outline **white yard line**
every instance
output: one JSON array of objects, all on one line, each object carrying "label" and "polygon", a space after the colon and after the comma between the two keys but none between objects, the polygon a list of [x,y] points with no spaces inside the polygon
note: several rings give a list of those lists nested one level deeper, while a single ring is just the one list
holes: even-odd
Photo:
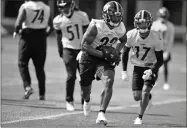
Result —
[{"label": "white yard line", "polygon": [[[17,120],[7,121],[0,123],[3,124],[8,124],[21,122],[28,121],[39,120],[48,119],[52,119],[61,117],[65,116],[74,115],[83,114],[82,110],[80,113],[80,111],[78,112],[64,113],[60,114],[47,116],[37,117],[31,117]],[[175,99],[173,100],[174,99],[170,100],[162,101],[154,102],[153,105],[160,105],[173,103],[184,102],[187,100],[185,99]],[[125,109],[129,107],[139,107],[139,104],[133,104],[135,105],[125,106],[109,107],[108,110],[116,110]]]}]

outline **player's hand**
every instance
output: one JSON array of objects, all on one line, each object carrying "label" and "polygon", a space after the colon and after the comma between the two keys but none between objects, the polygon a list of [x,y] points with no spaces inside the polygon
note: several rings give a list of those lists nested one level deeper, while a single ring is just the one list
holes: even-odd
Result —
[{"label": "player's hand", "polygon": [[168,60],[169,56],[169,52],[164,52],[163,54],[163,58],[164,60]]},{"label": "player's hand", "polygon": [[127,71],[121,71],[121,73],[122,77],[121,75],[122,80],[127,81],[129,81],[129,77]]},{"label": "player's hand", "polygon": [[147,69],[149,70],[145,70],[144,73],[142,77],[144,80],[148,80],[151,76],[153,74],[151,69]]},{"label": "player's hand", "polygon": [[17,34],[15,31],[13,34],[13,38],[16,38]]}]

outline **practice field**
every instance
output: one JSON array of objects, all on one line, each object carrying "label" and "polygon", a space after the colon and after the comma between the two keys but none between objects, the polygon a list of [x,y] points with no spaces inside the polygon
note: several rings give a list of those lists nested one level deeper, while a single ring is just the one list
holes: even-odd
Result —
[{"label": "practice field", "polygon": [[[45,69],[46,71],[46,101],[38,101],[38,86],[32,61],[30,61],[30,71],[32,79],[32,86],[35,92],[31,96],[29,100],[21,100],[24,93],[22,83],[18,69],[17,63],[18,53],[18,39],[13,40],[10,36],[2,39],[3,47],[1,55],[1,81],[2,85],[1,90],[1,127],[26,128],[66,128],[91,128],[104,127],[96,124],[95,122],[99,108],[100,98],[100,94],[103,88],[102,81],[94,81],[92,87],[92,108],[93,112],[89,118],[86,118],[83,114],[80,103],[80,87],[77,79],[76,84],[74,97],[75,99],[76,110],[72,112],[66,111],[65,106],[65,85],[66,73],[62,59],[59,58],[57,50],[56,40],[52,37],[48,39],[48,50]],[[134,125],[133,122],[137,115],[139,104],[133,100],[131,88],[131,77],[129,82],[125,82],[121,80],[121,64],[116,68],[116,72],[113,95],[107,112],[105,113],[108,120],[108,125],[105,127],[124,128],[165,128],[169,127],[174,128],[180,127],[187,128],[186,119],[186,45],[177,44],[173,49],[172,62],[170,65],[170,71],[169,82],[171,85],[171,89],[167,91],[163,90],[162,86],[163,84],[163,73],[161,69],[157,83],[152,92],[153,94],[153,107],[146,112],[143,118],[143,125]],[[129,63],[128,69],[130,77],[132,76],[132,65]]]}]

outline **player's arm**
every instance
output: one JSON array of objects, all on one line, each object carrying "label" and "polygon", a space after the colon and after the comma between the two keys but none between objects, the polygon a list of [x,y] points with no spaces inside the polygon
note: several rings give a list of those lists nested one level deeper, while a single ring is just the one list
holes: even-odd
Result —
[{"label": "player's arm", "polygon": [[86,12],[84,12],[83,15],[83,21],[82,19],[83,25],[83,33],[85,33],[88,27],[90,21],[88,16]]},{"label": "player's arm", "polygon": [[175,27],[172,25],[169,26],[170,28],[168,32],[167,30],[168,34],[168,42],[167,45],[168,43],[167,49],[170,53],[172,48],[173,47],[175,35]]},{"label": "player's arm", "polygon": [[127,37],[125,33],[124,36],[123,36],[119,39],[120,43],[117,43],[116,49],[119,51],[121,51],[125,45],[126,41],[127,43]]},{"label": "player's arm", "polygon": [[125,45],[123,48],[122,57],[122,69],[123,71],[127,71],[127,67],[129,56],[130,47],[129,47]]},{"label": "player's arm", "polygon": [[81,44],[82,47],[82,51],[83,50],[90,54],[91,55],[92,55],[99,58],[103,58],[103,54],[102,52],[97,50],[91,46],[91,45],[95,39],[97,35],[98,31],[97,33],[97,29],[94,23],[90,24],[87,30],[83,36]]},{"label": "player's arm", "polygon": [[53,31],[55,29],[53,27],[53,23],[51,15],[51,13],[49,19],[48,23],[48,27],[46,31],[48,37]]},{"label": "player's arm", "polygon": [[152,69],[151,67],[152,72],[158,72],[159,68],[163,65],[163,40],[162,35],[161,37],[159,33],[159,38],[157,43],[154,44],[156,44],[155,47],[155,53],[157,61],[153,66]]},{"label": "player's arm", "polygon": [[83,25],[83,33],[85,33],[88,27],[88,25]]},{"label": "player's arm", "polygon": [[62,34],[61,30],[56,30],[56,34],[57,44],[58,52],[60,57],[63,57],[63,45],[61,39],[62,41]]},{"label": "player's arm", "polygon": [[123,71],[127,71],[127,66],[129,57],[129,53],[131,46],[131,32],[129,32],[131,31],[127,32],[126,37],[124,37],[124,41],[126,42],[123,48],[122,55],[122,69]]},{"label": "player's arm", "polygon": [[53,21],[53,26],[56,32],[57,45],[58,51],[60,57],[63,57],[63,45],[61,39],[62,39],[61,24],[61,16],[59,15],[55,17]]},{"label": "player's arm", "polygon": [[19,32],[22,28],[22,23],[25,21],[26,17],[26,12],[23,6],[21,6],[19,10],[17,18],[15,24],[15,28],[14,32],[15,34],[19,33]]}]

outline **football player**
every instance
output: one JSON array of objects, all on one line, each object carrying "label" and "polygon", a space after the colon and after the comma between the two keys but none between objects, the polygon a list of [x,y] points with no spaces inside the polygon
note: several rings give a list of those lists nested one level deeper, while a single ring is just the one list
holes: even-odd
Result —
[{"label": "football player", "polygon": [[170,89],[170,85],[168,83],[168,62],[170,62],[171,58],[171,50],[173,46],[174,43],[175,29],[174,25],[168,20],[170,15],[168,9],[164,7],[163,7],[159,9],[157,13],[157,20],[153,22],[153,24],[151,29],[153,29],[153,30],[161,32],[162,35],[164,40],[164,54],[163,52],[164,62],[163,66],[164,70],[164,82],[165,82],[163,86],[163,89],[166,90]]},{"label": "football player", "polygon": [[160,67],[162,66],[163,62],[163,41],[162,37],[158,32],[151,30],[150,31],[153,20],[150,12],[146,10],[141,10],[135,15],[134,20],[134,26],[135,28],[127,32],[127,42],[124,47],[122,55],[122,65],[123,69],[122,73],[122,77],[124,80],[128,80],[127,66],[128,62],[129,52],[132,47],[132,53],[130,57],[131,62],[134,66],[132,82],[132,89],[135,101],[140,101],[140,110],[138,116],[134,121],[134,124],[142,124],[142,118],[143,116],[150,99],[151,99],[150,91],[151,91],[154,85],[157,78],[157,74]]},{"label": "football player", "polygon": [[[115,65],[119,63],[120,59],[120,51],[124,45],[126,41],[126,29],[122,21],[123,13],[123,9],[121,5],[117,2],[115,1],[111,1],[107,3],[106,3],[103,8],[102,15],[103,19],[92,19],[87,30],[84,35],[82,41],[82,50],[79,55],[79,58],[80,80],[82,95],[84,99],[84,105],[83,107],[84,115],[88,117],[91,111],[91,105],[90,98],[92,82],[95,78],[98,80],[102,80],[104,87],[101,94],[100,110],[97,117],[96,122],[98,124],[102,123],[105,125],[107,124],[107,120],[105,116],[105,113],[108,105],[112,96],[115,71]],[[116,45],[117,44],[116,48],[114,50],[108,51],[109,54],[105,53],[105,46],[107,46],[112,47]],[[111,52],[115,51],[116,50],[117,51],[113,53],[119,53],[114,55],[113,59],[112,58],[113,54]],[[114,60],[113,61],[114,57],[119,59]]]},{"label": "football player", "polygon": [[53,31],[53,27],[50,12],[50,7],[47,5],[41,0],[29,0],[27,1],[21,5],[17,19],[15,23],[15,30],[13,34],[14,39],[18,34],[20,35],[19,48],[18,65],[21,77],[22,77],[25,93],[23,99],[29,99],[29,96],[33,93],[33,89],[31,87],[31,79],[28,66],[30,58],[32,60],[36,70],[36,75],[38,80],[39,90],[39,99],[41,100],[45,100],[45,74],[44,67],[46,58],[46,54],[47,36]]},{"label": "football player", "polygon": [[[58,9],[59,9],[61,13],[55,17],[53,21],[53,25],[56,31],[57,39],[57,43],[59,56],[63,59],[67,73],[66,86],[66,109],[70,111],[74,111],[75,110],[73,93],[74,93],[75,82],[76,78],[76,72],[78,68],[78,63],[76,59],[77,56],[81,48],[81,41],[83,34],[88,26],[89,24],[89,19],[87,13],[75,8],[75,2],[72,0],[58,0],[57,3]],[[83,101],[82,99],[82,103],[83,105]]]}]

